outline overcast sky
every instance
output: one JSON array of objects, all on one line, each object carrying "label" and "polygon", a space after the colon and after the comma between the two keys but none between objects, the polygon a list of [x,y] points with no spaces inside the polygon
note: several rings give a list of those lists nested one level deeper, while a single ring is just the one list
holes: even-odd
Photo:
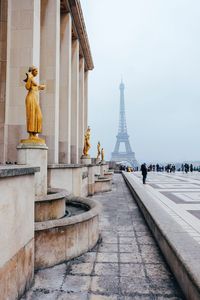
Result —
[{"label": "overcast sky", "polygon": [[89,123],[91,127],[92,141],[92,154],[96,153],[96,145],[99,139],[105,150],[106,159],[110,159],[110,155],[115,145],[119,119],[119,86],[122,75],[125,86],[125,99],[127,126],[132,148],[136,155],[136,159],[140,162],[147,161],[167,161],[200,160],[200,0],[81,0],[95,68],[90,74],[89,87]]}]

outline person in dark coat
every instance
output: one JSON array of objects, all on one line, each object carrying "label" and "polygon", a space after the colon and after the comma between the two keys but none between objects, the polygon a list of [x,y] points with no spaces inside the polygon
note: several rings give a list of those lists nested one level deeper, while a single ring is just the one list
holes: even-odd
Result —
[{"label": "person in dark coat", "polygon": [[185,163],[184,167],[185,169],[185,170],[186,175],[189,171],[189,164]]},{"label": "person in dark coat", "polygon": [[147,183],[146,182],[147,172],[147,168],[145,163],[144,162],[141,166],[141,170],[143,178],[143,184]]}]

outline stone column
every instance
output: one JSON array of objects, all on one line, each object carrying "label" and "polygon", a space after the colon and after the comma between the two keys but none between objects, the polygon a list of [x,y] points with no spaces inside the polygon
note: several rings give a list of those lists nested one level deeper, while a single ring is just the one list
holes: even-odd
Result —
[{"label": "stone column", "polygon": [[59,116],[59,163],[66,163],[70,164],[71,160],[70,150],[71,136],[71,63],[72,31],[72,23],[70,14],[63,14],[61,15],[60,42],[61,42],[60,49],[60,93]]},{"label": "stone column", "polygon": [[79,162],[78,142],[79,138],[79,119],[78,121],[79,113],[79,42],[80,41],[76,40],[72,43],[72,68],[71,89],[71,163],[76,164]]},{"label": "stone column", "polygon": [[21,138],[25,138],[27,134],[25,128],[25,103],[26,91],[24,85],[23,79],[25,79],[25,74],[28,70],[28,67],[34,65],[39,67],[40,55],[40,0],[8,0],[8,13],[7,36],[7,56],[6,79],[6,98],[5,121],[5,153],[7,153],[6,160],[13,161],[17,161],[17,154],[16,147]]},{"label": "stone column", "polygon": [[84,132],[86,132],[88,125],[88,76],[89,72],[87,70],[84,74]]},{"label": "stone column", "polygon": [[1,72],[0,79],[0,163],[5,162],[5,155],[4,140],[4,136],[5,130],[4,132],[5,122],[5,100],[6,92],[5,94],[6,86],[6,73],[7,53],[7,0],[3,0],[1,1],[0,2],[0,29],[1,27],[0,34],[0,74]]},{"label": "stone column", "polygon": [[84,89],[84,67],[85,65],[84,58],[82,58],[80,59],[79,70],[79,159],[81,158],[83,150],[84,138],[84,117],[84,96],[85,96]]},{"label": "stone column", "polygon": [[43,136],[49,149],[48,154],[48,163],[58,163],[58,154],[59,132],[59,89],[60,55],[60,0],[54,1],[56,0],[41,0],[41,37],[40,60],[40,82],[46,84],[46,88],[45,93],[41,94],[40,101],[42,109],[43,115]]}]

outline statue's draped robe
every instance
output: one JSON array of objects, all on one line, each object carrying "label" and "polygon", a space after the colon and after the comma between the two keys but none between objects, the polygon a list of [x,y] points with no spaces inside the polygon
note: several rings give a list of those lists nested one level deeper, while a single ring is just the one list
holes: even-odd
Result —
[{"label": "statue's draped robe", "polygon": [[42,131],[42,115],[41,110],[39,104],[39,87],[37,83],[32,79],[34,78],[28,78],[28,79],[25,86],[28,91],[29,91],[26,97],[26,108],[27,128],[27,132],[32,133],[41,133]]},{"label": "statue's draped robe", "polygon": [[88,133],[86,133],[85,136],[84,143],[83,154],[86,156],[88,156],[88,153],[91,146],[90,145],[90,141],[89,143],[90,138],[90,134]]},{"label": "statue's draped robe", "polygon": [[99,158],[101,154],[100,149],[100,145],[98,143],[97,148],[97,160]]}]

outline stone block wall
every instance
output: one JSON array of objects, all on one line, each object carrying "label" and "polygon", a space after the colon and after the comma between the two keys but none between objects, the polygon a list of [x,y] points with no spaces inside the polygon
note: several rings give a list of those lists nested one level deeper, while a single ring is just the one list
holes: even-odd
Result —
[{"label": "stone block wall", "polygon": [[0,211],[0,262],[0,299],[8,299],[10,300],[19,298],[23,294],[25,290],[29,288],[32,282],[34,274],[34,199],[35,195],[34,186],[34,168],[4,167],[0,167],[0,188],[1,192]]},{"label": "stone block wall", "polygon": [[88,195],[87,191],[88,185],[88,176],[87,167],[83,167],[82,165],[74,165],[58,164],[48,165],[48,187],[51,188],[56,188],[65,189],[70,193],[71,193],[76,196],[86,196]]}]

